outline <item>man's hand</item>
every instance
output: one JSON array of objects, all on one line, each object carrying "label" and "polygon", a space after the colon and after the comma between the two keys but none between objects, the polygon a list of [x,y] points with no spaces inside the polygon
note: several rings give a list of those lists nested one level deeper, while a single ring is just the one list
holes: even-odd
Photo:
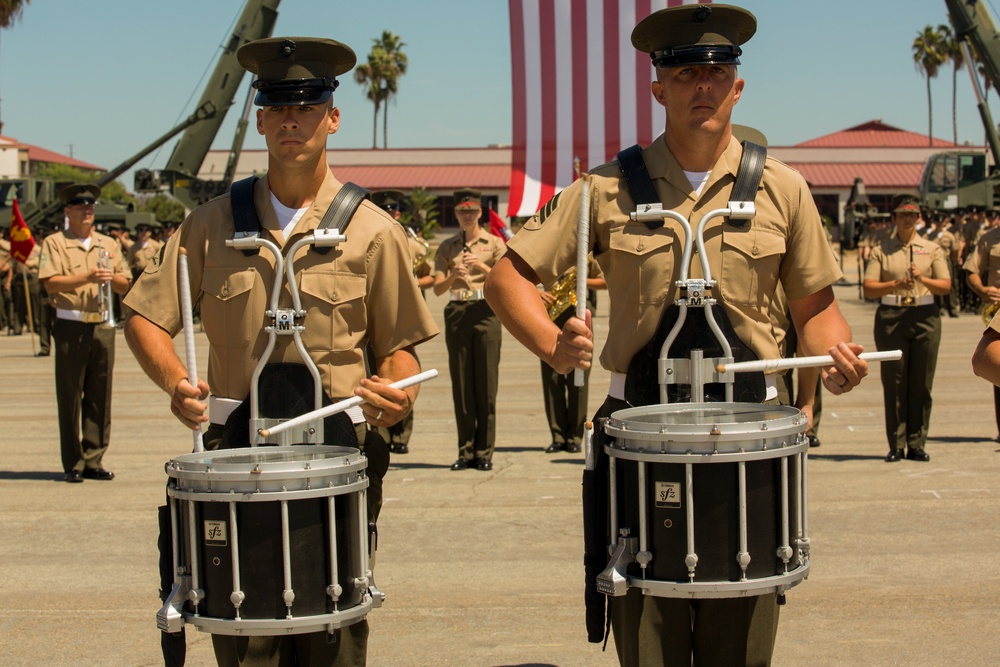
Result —
[{"label": "man's hand", "polygon": [[989,303],[993,303],[1000,302],[1000,288],[990,286],[985,288],[983,292],[983,299]]},{"label": "man's hand", "polygon": [[113,271],[109,268],[96,267],[98,268],[93,269],[88,276],[88,282],[102,284],[109,282],[114,276]]},{"label": "man's hand", "polygon": [[862,379],[868,375],[868,364],[857,356],[864,351],[863,346],[855,343],[846,343],[842,342],[829,349],[827,353],[834,359],[834,366],[822,369],[823,384],[832,394],[839,395],[849,392],[860,383]]},{"label": "man's hand", "polygon": [[412,387],[405,389],[396,389],[389,386],[394,380],[381,378],[377,375],[372,375],[371,379],[362,379],[358,388],[354,390],[354,395],[363,398],[364,402],[361,407],[367,422],[372,425],[386,428],[400,422],[413,408],[413,398],[407,391],[416,389]]},{"label": "man's hand", "polygon": [[197,388],[193,387],[186,378],[182,378],[176,385],[171,395],[171,411],[179,421],[192,430],[199,428],[200,424],[207,422],[209,418],[207,413],[208,405],[204,402],[209,396],[210,388],[204,381],[199,379]]},{"label": "man's hand", "polygon": [[586,322],[576,317],[569,318],[558,335],[554,348],[550,351],[547,361],[557,373],[564,374],[576,369],[586,370],[590,368],[594,349],[591,325],[592,321],[592,315],[588,308],[586,315]]}]

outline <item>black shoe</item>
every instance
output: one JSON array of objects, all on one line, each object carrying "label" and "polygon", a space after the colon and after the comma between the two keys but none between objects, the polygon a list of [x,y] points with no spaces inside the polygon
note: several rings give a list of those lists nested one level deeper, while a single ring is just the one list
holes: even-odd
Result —
[{"label": "black shoe", "polygon": [[887,462],[899,462],[902,458],[902,450],[894,449],[889,451],[884,460]]},{"label": "black shoe", "polygon": [[46,350],[44,351],[40,351],[35,354],[36,357],[48,357],[50,353],[48,353],[50,352]]},{"label": "black shoe", "polygon": [[550,454],[562,451],[564,446],[560,443],[553,442],[545,449],[545,453]]},{"label": "black shoe", "polygon": [[488,471],[492,470],[493,466],[491,460],[483,458],[477,458],[475,461],[475,468],[480,471]]},{"label": "black shoe", "polygon": [[104,481],[109,481],[114,479],[114,473],[101,468],[93,469],[89,468],[85,468],[82,474],[82,478]]},{"label": "black shoe", "polygon": [[923,462],[929,462],[930,458],[929,454],[922,449],[911,449],[907,450],[906,459],[911,460]]},{"label": "black shoe", "polygon": [[455,471],[467,469],[473,466],[473,460],[464,458],[458,458],[451,466],[451,470]]},{"label": "black shoe", "polygon": [[79,471],[73,470],[66,473],[63,478],[65,482],[72,483],[82,483],[84,480]]},{"label": "black shoe", "polygon": [[573,442],[568,444],[564,447],[564,451],[568,453],[577,453],[581,452],[581,444]]},{"label": "black shoe", "polygon": [[821,443],[818,437],[810,435],[811,436],[807,436],[809,441],[809,447],[820,447]]},{"label": "black shoe", "polygon": [[403,443],[390,443],[389,448],[391,453],[400,454],[408,454],[409,450],[408,445]]}]

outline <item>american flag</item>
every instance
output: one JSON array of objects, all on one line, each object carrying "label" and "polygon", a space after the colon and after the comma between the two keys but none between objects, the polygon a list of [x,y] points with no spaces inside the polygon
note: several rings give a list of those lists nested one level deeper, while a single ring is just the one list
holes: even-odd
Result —
[{"label": "american flag", "polygon": [[637,22],[658,9],[685,4],[709,4],[708,0],[510,0],[513,100],[513,157],[508,216],[531,216],[555,194],[574,180],[578,173],[612,160],[618,151],[638,142],[645,147],[663,130],[663,112],[650,93],[653,70],[649,55],[635,50],[630,41],[630,34]]}]

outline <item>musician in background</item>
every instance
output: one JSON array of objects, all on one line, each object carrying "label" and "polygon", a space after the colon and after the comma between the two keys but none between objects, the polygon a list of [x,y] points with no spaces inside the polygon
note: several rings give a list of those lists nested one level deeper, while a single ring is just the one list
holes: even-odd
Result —
[{"label": "musician in background", "polygon": [[65,482],[78,483],[88,479],[110,481],[115,475],[103,467],[103,458],[110,443],[112,380],[115,357],[115,329],[103,325],[111,311],[108,289],[121,296],[128,291],[131,281],[117,243],[114,239],[94,231],[95,204],[102,190],[93,184],[73,184],[60,191],[68,227],[45,238],[42,244],[38,276],[57,312],[51,335],[55,344],[55,377],[62,462]]},{"label": "musician in background", "polygon": [[[578,453],[582,450],[583,431],[588,411],[589,368],[584,373],[584,384],[580,387],[575,386],[574,372],[558,373],[548,364],[541,360],[542,390],[546,414],[552,439],[544,452],[550,454],[562,451],[569,453]],[[555,282],[539,293],[552,321],[561,328],[570,317],[574,316],[576,303],[576,267],[572,267]],[[588,308],[592,314],[597,311],[597,291],[607,287],[601,268],[591,254],[588,258],[587,293]]]},{"label": "musician in background", "polygon": [[[857,358],[862,346],[850,343],[850,329],[836,305],[831,285],[843,276],[827,247],[820,218],[803,177],[776,160],[767,158],[755,203],[756,217],[744,227],[715,219],[705,231],[705,251],[718,287],[712,293],[721,306],[714,317],[726,316],[734,329],[732,344],[747,348],[759,358],[776,359],[779,355],[768,314],[778,282],[783,285],[805,355],[830,354],[835,362],[821,370],[824,386],[835,395],[852,390],[867,373],[867,363]],[[755,33],[756,19],[744,9],[729,6],[687,5],[658,11],[643,19],[632,33],[632,45],[651,56],[655,71],[651,94],[664,109],[665,131],[640,155],[662,207],[698,221],[705,212],[727,207],[743,151],[732,131],[731,115],[745,85],[737,73],[741,45]],[[605,417],[630,405],[625,399],[633,358],[658,340],[658,326],[680,293],[676,286],[685,231],[671,219],[654,228],[628,218],[637,208],[618,160],[590,170],[590,249],[605,272],[610,299],[609,331],[600,363],[612,373],[610,392],[596,417]],[[694,664],[754,665],[770,663],[777,629],[778,605],[775,593],[728,599],[676,599],[643,595],[636,587],[623,596],[610,598],[610,614],[616,650],[621,665],[688,665]],[[510,241],[507,253],[492,272],[487,283],[488,299],[511,334],[558,371],[589,368],[593,354],[593,336],[589,323],[572,316],[561,329],[552,323],[540,301],[531,295],[539,281],[549,283],[575,263],[582,178],[557,195]],[[604,636],[606,598],[595,591],[593,577],[607,564],[607,548],[585,555],[588,574],[588,639],[599,643]],[[607,545],[608,514],[598,509],[585,513],[585,532]],[[778,390],[761,379],[754,397],[775,401]],[[596,470],[607,471],[607,460],[595,442]],[[658,393],[655,385],[638,391]]]},{"label": "musician in background", "polygon": [[972,358],[973,371],[976,375],[992,383],[995,390],[1000,386],[1000,313],[991,319],[978,344]]},{"label": "musician in background", "polygon": [[491,471],[496,431],[496,402],[502,334],[500,324],[483,295],[483,289],[487,275],[505,252],[503,241],[479,227],[482,210],[480,190],[462,189],[454,193],[455,211],[461,231],[440,244],[435,257],[434,293],[439,295],[449,292],[450,299],[444,310],[445,330],[458,439],[458,459],[451,465],[452,470],[476,469],[482,471]]},{"label": "musician in background", "polygon": [[928,240],[933,241],[939,245],[944,253],[948,262],[952,283],[952,287],[948,294],[934,297],[942,316],[946,311],[949,317],[957,318],[959,306],[958,299],[958,279],[959,271],[958,258],[960,249],[958,241],[955,236],[947,227],[948,217],[943,213],[938,212],[931,215],[932,226],[927,229],[924,235]]},{"label": "musician in background", "polygon": [[[415,278],[423,296],[423,291],[432,286],[434,279],[427,258],[429,250],[427,244],[417,239],[411,229],[405,227],[407,234],[407,245]],[[412,435],[414,420],[414,411],[411,410],[409,414],[399,422],[389,427],[379,427],[379,432],[388,445],[390,453],[401,454],[409,453],[408,444]],[[399,223],[401,215],[401,208],[405,195],[399,190],[383,190],[372,192],[371,197],[373,203]]]},{"label": "musician in background", "polygon": [[916,234],[916,224],[920,214],[919,200],[913,195],[898,195],[892,199],[892,218],[896,228],[896,236],[885,241],[873,250],[871,260],[866,268],[863,285],[865,297],[882,299],[875,316],[874,339],[878,350],[903,350],[902,360],[886,362],[881,368],[886,428],[889,449],[885,462],[896,462],[904,457],[910,460],[925,462],[931,459],[925,448],[932,404],[931,393],[941,335],[940,311],[934,300],[935,295],[947,295],[952,288],[947,259],[939,245]]},{"label": "musician in background", "polygon": [[[983,234],[975,244],[970,246],[963,268],[966,272],[966,283],[969,289],[982,300],[982,313],[985,321],[990,321],[1000,305],[1000,229],[994,228]],[[994,395],[995,417],[998,433],[998,439],[1000,439],[1000,388],[994,386]]]},{"label": "musician in background", "polygon": [[140,223],[135,227],[136,237],[126,252],[126,261],[132,273],[133,280],[137,280],[149,263],[157,258],[163,245],[163,242],[152,238],[153,227],[146,223]]}]

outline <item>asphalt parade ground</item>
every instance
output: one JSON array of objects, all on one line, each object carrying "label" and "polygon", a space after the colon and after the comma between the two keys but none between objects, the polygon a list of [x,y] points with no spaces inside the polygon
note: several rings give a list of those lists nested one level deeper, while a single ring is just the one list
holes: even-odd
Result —
[{"label": "asphalt parade ground", "polygon": [[[944,318],[928,446],[932,461],[887,463],[878,367],[857,390],[840,398],[825,394],[819,447],[809,451],[809,486],[810,578],[789,592],[778,632],[774,665],[1000,665],[1000,456],[990,385],[972,375],[969,359],[984,327],[978,315],[963,313],[959,319]],[[386,481],[375,576],[386,603],[370,614],[369,665],[492,667],[578,667],[617,665],[611,643],[606,652],[586,642],[582,601],[581,454],[544,454],[549,439],[540,390],[539,362],[505,333],[501,362],[497,448],[492,472],[448,470],[457,455],[444,335],[418,348],[424,368],[437,368],[442,376],[421,388],[410,454],[394,457]],[[190,434],[170,415],[167,398],[144,376],[119,333],[114,378],[112,442],[104,464],[117,475],[112,482],[63,483],[59,460],[52,358],[33,358],[28,335],[0,338],[0,665],[162,665],[155,619],[157,596],[156,507],[164,501],[165,462],[192,449]],[[873,305],[859,300],[853,253],[844,259],[847,282],[834,288],[856,339],[872,350]],[[188,627],[188,666],[214,665],[210,637]],[[598,407],[608,386],[608,373],[598,368],[591,375],[590,413]],[[607,336],[607,297],[603,293],[594,323],[599,347]],[[445,299],[428,294],[429,305],[440,327]],[[207,343],[199,334],[199,365],[206,367]]]}]

